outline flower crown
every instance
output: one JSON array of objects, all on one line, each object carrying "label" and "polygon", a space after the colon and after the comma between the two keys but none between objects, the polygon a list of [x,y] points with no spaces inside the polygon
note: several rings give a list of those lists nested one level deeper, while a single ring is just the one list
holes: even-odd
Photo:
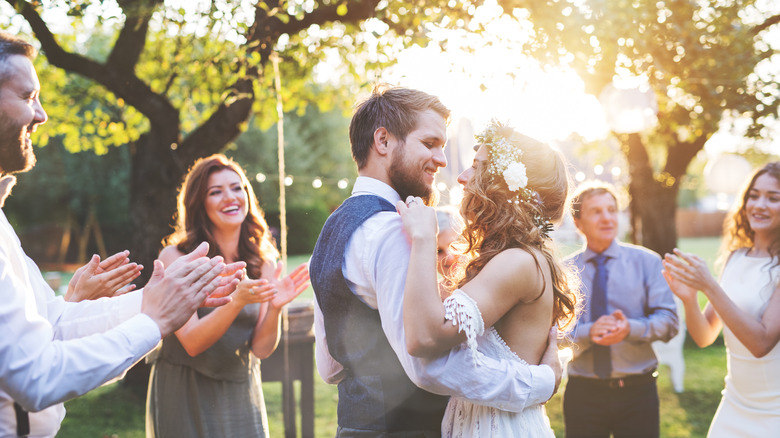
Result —
[{"label": "flower crown", "polygon": [[522,150],[505,136],[504,132],[514,132],[510,126],[493,119],[482,133],[475,135],[476,140],[481,144],[487,147],[488,153],[488,172],[495,177],[499,176],[503,178],[509,190],[518,194],[512,199],[507,202],[516,204],[525,203],[535,206],[533,220],[535,225],[545,237],[549,237],[549,233],[552,229],[552,225],[549,219],[540,214],[542,205],[541,197],[536,191],[528,187],[528,181],[526,167],[521,160],[523,154]]}]

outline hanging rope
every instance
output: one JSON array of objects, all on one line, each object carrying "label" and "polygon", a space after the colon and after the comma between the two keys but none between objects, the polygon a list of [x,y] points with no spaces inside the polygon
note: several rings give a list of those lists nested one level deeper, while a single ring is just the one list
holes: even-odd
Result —
[{"label": "hanging rope", "polygon": [[280,220],[280,243],[281,259],[285,266],[287,266],[287,235],[286,212],[286,197],[284,180],[285,180],[284,133],[284,120],[283,105],[281,91],[281,81],[279,69],[279,56],[276,52],[272,52],[270,56],[273,65],[275,88],[277,101],[276,106],[278,121],[277,125],[278,141],[278,172],[280,196],[279,198]]},{"label": "hanging rope", "polygon": [[[270,58],[273,64],[275,88],[277,101],[276,106],[278,121],[277,125],[278,143],[279,188],[280,192],[279,202],[280,218],[280,243],[281,261],[287,269],[287,235],[286,212],[285,171],[283,113],[283,105],[281,91],[281,81],[279,69],[280,57],[276,52],[272,52]],[[295,430],[295,410],[293,386],[290,374],[289,357],[289,325],[288,306],[284,306],[282,310],[282,326],[283,340],[282,344],[283,354],[283,394],[289,389],[289,396],[287,400],[283,396],[283,411],[289,413],[284,417],[285,427],[285,435],[289,436],[291,431]]]}]

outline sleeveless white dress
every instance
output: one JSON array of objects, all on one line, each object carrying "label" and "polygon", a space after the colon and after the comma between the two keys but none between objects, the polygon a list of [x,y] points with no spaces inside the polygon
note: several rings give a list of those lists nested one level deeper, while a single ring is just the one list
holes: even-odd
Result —
[{"label": "sleeveless white dress", "polygon": [[[755,358],[724,324],[724,339],[727,350],[727,361],[728,369],[723,396],[708,433],[708,438],[727,438],[742,437],[759,438],[780,437],[780,344],[776,345],[764,358]],[[780,268],[769,268],[775,262],[768,257],[746,257],[747,249],[741,249],[733,253],[724,270],[721,280],[722,287],[739,308],[749,313],[758,319],[763,315],[769,300],[780,279]]]},{"label": "sleeveless white dress", "polygon": [[[505,437],[530,438],[555,438],[544,407],[540,404],[532,405],[517,413],[486,406],[478,405],[457,397],[451,397],[442,422],[442,437],[483,438],[501,438]],[[474,354],[474,366],[480,366],[480,359],[482,355],[495,359],[504,359],[526,363],[511,350],[495,329],[491,327],[485,330],[481,314],[475,302],[459,289],[445,301],[446,319],[459,326],[459,330],[466,332],[468,342],[456,348],[470,348]]]}]

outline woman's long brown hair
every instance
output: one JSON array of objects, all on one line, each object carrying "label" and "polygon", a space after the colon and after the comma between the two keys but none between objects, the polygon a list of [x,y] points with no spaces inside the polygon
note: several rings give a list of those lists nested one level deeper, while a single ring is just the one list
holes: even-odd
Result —
[{"label": "woman's long brown hair", "polygon": [[[220,255],[227,258],[247,262],[247,273],[250,278],[260,278],[263,261],[276,259],[278,254],[254,192],[242,168],[234,161],[221,154],[215,154],[196,161],[187,174],[178,194],[177,224],[174,232],[163,240],[163,245],[175,245],[182,253],[188,253],[204,241],[210,243],[209,257]],[[247,199],[248,213],[241,226],[238,248],[238,254],[224,254],[217,244],[212,231],[213,224],[208,217],[204,207],[208,189],[208,180],[211,174],[223,170],[230,170],[238,174]]]}]

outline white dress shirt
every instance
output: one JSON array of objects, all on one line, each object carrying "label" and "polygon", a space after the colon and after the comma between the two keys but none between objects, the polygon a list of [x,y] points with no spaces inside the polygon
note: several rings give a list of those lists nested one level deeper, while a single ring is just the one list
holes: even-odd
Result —
[{"label": "white dress shirt", "polygon": [[[347,245],[343,265],[343,273],[350,290],[371,308],[378,309],[385,335],[411,381],[427,391],[442,395],[457,396],[478,404],[485,405],[508,411],[519,412],[529,405],[547,401],[553,393],[555,378],[550,366],[530,366],[510,361],[485,358],[485,362],[475,367],[470,350],[462,346],[452,349],[449,353],[434,359],[417,358],[409,355],[406,348],[402,312],[403,295],[411,248],[410,243],[404,232],[400,216],[394,212],[379,212],[364,222],[355,232]],[[327,383],[338,383],[344,367],[329,355],[321,308],[315,305],[315,350],[318,372]],[[351,196],[371,194],[383,197],[394,205],[401,197],[389,185],[370,177],[357,177]]]},{"label": "white dress shirt", "polygon": [[45,281],[34,262],[23,252],[19,240],[4,214],[0,210],[0,295],[4,304],[0,307],[0,421],[0,437],[16,436],[16,421],[13,400],[29,411],[41,411],[30,414],[30,437],[48,437],[56,434],[65,412],[61,402],[79,396],[121,374],[155,347],[160,340],[161,334],[155,322],[145,314],[140,313],[142,292],[138,291],[119,297],[73,303],[65,302],[62,297],[57,297]]}]

